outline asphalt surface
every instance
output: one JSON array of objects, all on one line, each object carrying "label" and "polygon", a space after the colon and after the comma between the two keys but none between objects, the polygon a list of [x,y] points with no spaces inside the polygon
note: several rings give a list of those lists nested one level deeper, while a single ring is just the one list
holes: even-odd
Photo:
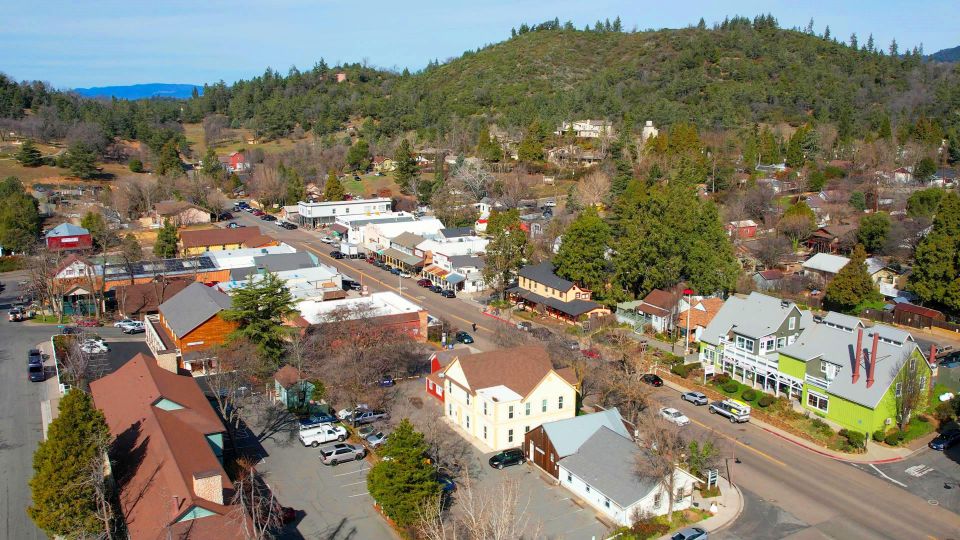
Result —
[{"label": "asphalt surface", "polygon": [[7,287],[0,295],[0,310],[3,316],[0,320],[0,474],[4,480],[0,493],[0,538],[33,540],[46,538],[25,513],[31,499],[28,482],[32,474],[32,456],[42,437],[41,425],[40,402],[45,397],[42,383],[32,383],[27,379],[26,366],[27,350],[48,339],[55,331],[55,327],[9,322],[6,315],[10,302],[19,294],[16,282],[26,277],[19,273],[0,274],[0,279]]}]

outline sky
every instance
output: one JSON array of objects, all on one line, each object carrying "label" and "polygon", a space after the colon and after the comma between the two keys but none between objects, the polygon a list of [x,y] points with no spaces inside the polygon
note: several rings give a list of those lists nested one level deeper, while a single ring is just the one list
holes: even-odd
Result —
[{"label": "sky", "polygon": [[159,82],[199,84],[235,80],[261,74],[267,66],[284,73],[292,66],[308,70],[322,57],[331,65],[341,62],[363,62],[376,67],[418,70],[434,59],[442,61],[478,47],[508,38],[512,27],[551,19],[572,20],[579,29],[599,19],[621,17],[625,29],[676,28],[695,24],[702,16],[708,25],[738,14],[750,17],[770,11],[784,27],[805,27],[812,17],[817,35],[829,24],[832,36],[847,38],[855,31],[862,45],[872,32],[876,45],[886,48],[894,37],[902,51],[922,43],[925,54],[960,45],[959,1],[830,0],[784,1],[707,1],[513,0],[416,0],[412,2],[389,0],[241,0],[63,1],[25,2],[21,0],[0,0],[0,71],[17,80],[41,80],[65,88]]}]

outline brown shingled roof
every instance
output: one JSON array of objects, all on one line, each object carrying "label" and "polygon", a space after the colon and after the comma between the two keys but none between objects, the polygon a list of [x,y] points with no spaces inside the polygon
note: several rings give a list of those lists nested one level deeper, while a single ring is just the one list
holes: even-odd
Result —
[{"label": "brown shingled roof", "polygon": [[192,230],[183,230],[179,232],[181,242],[184,248],[189,248],[236,244],[241,244],[259,237],[264,236],[258,227],[239,227],[237,228],[216,228]]},{"label": "brown shingled roof", "polygon": [[[472,354],[460,357],[452,365],[458,362],[472,391],[502,385],[525,397],[553,370],[548,352],[542,346],[532,345]],[[569,373],[562,374],[558,373],[563,378],[575,386],[575,379],[570,382]]]},{"label": "brown shingled roof", "polygon": [[118,286],[114,289],[120,312],[127,317],[157,312],[160,304],[168,300],[192,283],[194,279],[169,279],[164,282],[154,281],[139,284]]},{"label": "brown shingled roof", "polygon": [[279,382],[283,388],[289,388],[302,378],[299,370],[290,365],[285,365],[277,371],[274,377],[275,381]]},{"label": "brown shingled roof", "polygon": [[[224,427],[192,377],[179,375],[160,368],[154,358],[139,353],[117,371],[89,384],[95,405],[103,411],[114,441],[110,452],[117,463],[114,469],[120,491],[120,502],[130,539],[152,539],[167,538],[167,526],[176,537],[207,538],[239,538],[243,536],[242,519],[246,513],[228,501],[233,485],[205,436],[224,432]],[[193,490],[193,477],[219,474],[226,504],[222,504],[199,497]],[[177,522],[193,507],[205,509],[213,515]],[[157,405],[165,399],[164,409]]]}]

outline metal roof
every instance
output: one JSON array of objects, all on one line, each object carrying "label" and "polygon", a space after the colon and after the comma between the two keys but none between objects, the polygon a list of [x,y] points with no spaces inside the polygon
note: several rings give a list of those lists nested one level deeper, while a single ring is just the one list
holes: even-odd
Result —
[{"label": "metal roof", "polygon": [[176,295],[159,306],[159,310],[168,326],[177,337],[182,337],[224,309],[229,309],[232,305],[231,298],[218,290],[198,282],[195,282]]},{"label": "metal roof", "polygon": [[850,260],[849,258],[827,253],[818,253],[802,264],[803,268],[835,274],[839,272]]},{"label": "metal roof", "polygon": [[577,452],[584,443],[598,430],[604,427],[608,428],[624,438],[630,438],[618,409],[613,408],[604,411],[578,416],[568,419],[544,423],[543,428],[557,454],[561,458],[568,456]]},{"label": "metal roof", "polygon": [[635,472],[635,462],[641,450],[633,441],[618,434],[604,426],[600,428],[584,442],[576,453],[561,460],[560,466],[573,474],[622,508],[627,508],[648,495],[660,483],[658,478],[642,477]]},{"label": "metal roof", "polygon": [[[747,298],[733,296],[728,299],[701,335],[701,341],[718,346],[720,337],[725,337],[733,328],[738,333],[749,337],[758,338],[769,335],[782,325],[784,320],[797,306],[791,302],[783,302],[777,298],[756,292],[752,292]],[[812,319],[810,312],[798,310],[801,319],[798,329],[808,326]]]},{"label": "metal roof", "polygon": [[567,291],[573,286],[572,282],[557,276],[554,272],[554,267],[551,261],[545,261],[535,265],[528,265],[521,268],[519,272],[520,276],[555,289],[563,291]]},{"label": "metal roof", "polygon": [[73,236],[86,235],[91,233],[86,229],[66,222],[55,227],[46,233],[45,238],[51,238],[69,236]]}]

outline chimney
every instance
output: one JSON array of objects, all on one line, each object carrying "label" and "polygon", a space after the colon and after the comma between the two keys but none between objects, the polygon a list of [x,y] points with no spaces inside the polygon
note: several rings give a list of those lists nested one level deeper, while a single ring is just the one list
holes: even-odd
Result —
[{"label": "chimney", "polygon": [[852,380],[853,385],[857,383],[860,375],[860,367],[861,363],[863,346],[862,347],[863,330],[861,327],[858,331],[855,353],[855,359],[853,367]]},{"label": "chimney", "polygon": [[221,474],[217,471],[207,471],[193,474],[193,491],[196,496],[209,501],[223,505],[223,491]]},{"label": "chimney", "polygon": [[875,331],[873,335],[873,341],[870,361],[867,373],[867,378],[866,385],[868,389],[873,385],[875,378],[874,380],[875,369],[877,361],[877,351],[879,339],[879,333]]}]

